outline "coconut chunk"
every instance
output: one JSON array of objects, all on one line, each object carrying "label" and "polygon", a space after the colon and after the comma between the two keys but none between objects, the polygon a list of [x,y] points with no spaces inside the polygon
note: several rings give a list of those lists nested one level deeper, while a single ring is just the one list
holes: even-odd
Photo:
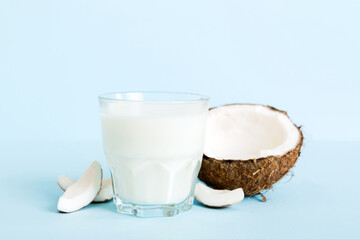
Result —
[{"label": "coconut chunk", "polygon": [[[107,178],[109,179],[105,179],[102,181],[101,188],[95,199],[94,198],[93,202],[105,202],[112,199],[113,197],[112,181],[111,178]],[[66,189],[76,182],[76,181],[72,179],[66,175],[61,175],[60,177],[59,175],[57,182],[60,188],[64,191],[66,191]]]},{"label": "coconut chunk", "polygon": [[230,206],[235,204],[238,203],[244,199],[244,193],[242,189],[243,188],[240,188],[232,190],[217,190],[210,188],[207,186],[201,183],[197,183],[195,189],[195,196],[196,200],[206,206],[218,208]]},{"label": "coconut chunk", "polygon": [[60,175],[57,180],[57,183],[60,188],[64,191],[66,191],[68,187],[69,187],[75,183],[76,181],[72,179],[66,175]]},{"label": "coconut chunk", "polygon": [[67,213],[76,211],[86,206],[93,201],[100,190],[101,186],[102,176],[102,171],[100,163],[95,160],[90,166],[84,173],[80,178],[80,179],[66,189],[65,193],[59,198],[57,209],[61,212],[65,212]]},{"label": "coconut chunk", "polygon": [[112,180],[113,179],[109,178],[102,181],[102,185],[100,190],[96,197],[93,201],[94,202],[104,202],[112,199],[114,194],[113,193]]}]

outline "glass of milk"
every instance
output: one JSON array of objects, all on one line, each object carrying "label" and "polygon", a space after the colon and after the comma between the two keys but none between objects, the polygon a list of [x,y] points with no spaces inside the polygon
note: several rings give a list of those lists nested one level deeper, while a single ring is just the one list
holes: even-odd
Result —
[{"label": "glass of milk", "polygon": [[117,92],[103,94],[99,96],[104,151],[109,165],[112,177],[114,194],[114,201],[118,212],[143,217],[166,216],[173,216],[192,208],[195,184],[202,160],[205,129],[208,110],[208,97],[196,94],[160,92]]}]

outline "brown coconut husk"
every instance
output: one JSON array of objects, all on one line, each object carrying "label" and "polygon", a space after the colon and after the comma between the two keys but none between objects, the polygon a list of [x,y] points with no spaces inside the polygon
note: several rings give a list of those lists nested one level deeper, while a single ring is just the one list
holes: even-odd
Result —
[{"label": "brown coconut husk", "polygon": [[[202,163],[198,178],[213,189],[227,189],[231,190],[242,187],[246,196],[252,196],[260,193],[260,191],[271,188],[273,184],[280,180],[284,176],[286,175],[296,162],[301,152],[301,148],[303,144],[303,135],[301,131],[301,127],[298,127],[294,124],[298,129],[300,136],[296,147],[292,149],[283,155],[279,156],[270,156],[263,158],[244,160],[231,160],[210,158],[204,154]],[[272,110],[280,112],[287,116],[287,113],[272,107],[266,106]]]}]

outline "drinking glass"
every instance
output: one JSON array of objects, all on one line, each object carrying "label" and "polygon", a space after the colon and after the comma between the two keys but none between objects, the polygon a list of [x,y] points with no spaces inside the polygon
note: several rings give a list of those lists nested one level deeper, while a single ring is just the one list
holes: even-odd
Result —
[{"label": "drinking glass", "polygon": [[193,204],[195,184],[202,160],[206,121],[208,110],[208,97],[199,94],[160,92],[117,92],[115,93],[106,93],[99,96],[104,151],[108,162],[112,178],[114,197],[114,202],[119,213],[129,214],[141,217],[172,216],[191,209]]}]

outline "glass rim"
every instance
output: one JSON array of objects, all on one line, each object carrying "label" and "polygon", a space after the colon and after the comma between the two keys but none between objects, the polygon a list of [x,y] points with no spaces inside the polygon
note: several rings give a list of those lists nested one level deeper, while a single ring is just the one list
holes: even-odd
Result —
[{"label": "glass rim", "polygon": [[[98,95],[98,99],[101,101],[127,102],[138,103],[152,103],[167,104],[178,103],[176,104],[183,103],[196,103],[205,102],[209,100],[209,97],[205,95],[201,94],[193,93],[182,92],[160,91],[119,91],[117,92],[108,92]],[[160,95],[163,94],[178,95],[191,96],[194,98],[192,99],[170,100],[150,100],[124,99],[116,98],[117,93],[118,94],[138,94],[136,93],[145,94],[156,94]],[[111,95],[116,97],[110,97]]]}]

